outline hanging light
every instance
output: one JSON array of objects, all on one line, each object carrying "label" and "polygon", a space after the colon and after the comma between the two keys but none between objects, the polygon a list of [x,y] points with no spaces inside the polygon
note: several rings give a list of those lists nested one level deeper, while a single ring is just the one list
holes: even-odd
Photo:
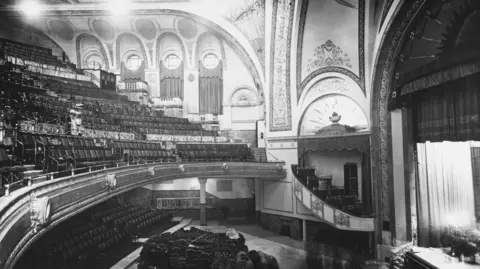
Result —
[{"label": "hanging light", "polygon": [[24,13],[29,17],[34,17],[40,15],[42,11],[44,8],[38,1],[32,0],[25,0],[27,1],[23,1],[18,7],[19,11],[23,12]]}]

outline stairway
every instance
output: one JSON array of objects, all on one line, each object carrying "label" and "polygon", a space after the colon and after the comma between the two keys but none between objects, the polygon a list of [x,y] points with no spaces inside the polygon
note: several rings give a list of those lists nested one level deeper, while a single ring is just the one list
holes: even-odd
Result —
[{"label": "stairway", "polygon": [[266,150],[265,148],[253,148],[252,146],[253,157],[254,155],[254,160],[259,162],[261,161],[265,162],[267,161],[267,157]]}]

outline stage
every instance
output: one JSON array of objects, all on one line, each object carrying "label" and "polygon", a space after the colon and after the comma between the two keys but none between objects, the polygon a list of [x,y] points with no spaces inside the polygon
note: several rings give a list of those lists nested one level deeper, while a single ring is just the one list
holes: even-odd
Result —
[{"label": "stage", "polygon": [[476,269],[480,268],[480,264],[470,264],[467,262],[459,262],[458,258],[449,255],[445,253],[446,251],[445,249],[433,248],[429,248],[413,247],[414,256],[419,263],[430,265],[426,268],[445,269],[471,269],[476,268]]}]

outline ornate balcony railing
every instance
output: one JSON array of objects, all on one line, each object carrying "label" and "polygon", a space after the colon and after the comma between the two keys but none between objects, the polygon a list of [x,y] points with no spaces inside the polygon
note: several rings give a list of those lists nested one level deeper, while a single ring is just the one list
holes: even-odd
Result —
[{"label": "ornate balcony railing", "polygon": [[70,176],[38,182],[29,179],[28,186],[12,192],[7,196],[0,197],[0,268],[5,269],[13,268],[17,260],[32,243],[55,225],[88,208],[132,189],[164,180],[195,177],[214,178],[249,178],[284,179],[286,175],[285,163],[255,163],[233,162],[217,162],[213,163],[164,163],[144,164],[109,168],[77,175],[73,174]]},{"label": "ornate balcony railing", "polygon": [[345,230],[364,231],[369,232],[374,231],[374,219],[369,217],[363,217],[355,216],[336,208],[317,196],[311,191],[298,179],[294,176],[293,178],[295,194],[298,200],[316,216],[331,225],[339,229]]}]

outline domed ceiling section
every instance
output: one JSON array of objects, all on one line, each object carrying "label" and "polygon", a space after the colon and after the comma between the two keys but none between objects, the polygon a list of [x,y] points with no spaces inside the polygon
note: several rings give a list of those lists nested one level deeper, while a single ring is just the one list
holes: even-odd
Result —
[{"label": "domed ceiling section", "polygon": [[198,33],[198,28],[196,22],[190,19],[186,18],[182,18],[178,20],[178,22],[177,27],[179,32],[183,38],[188,39],[192,39],[196,37]]},{"label": "domed ceiling section", "polygon": [[147,19],[137,19],[135,22],[135,28],[138,33],[144,38],[148,40],[151,40],[155,38],[157,34],[157,28],[153,20]]},{"label": "domed ceiling section", "polygon": [[102,39],[106,41],[112,41],[115,35],[115,28],[107,20],[103,19],[96,19],[92,21],[92,30]]},{"label": "domed ceiling section", "polygon": [[480,1],[472,0],[454,0],[450,1],[427,1],[425,8],[421,10],[417,20],[412,24],[413,26],[409,34],[409,39],[401,49],[400,60],[396,68],[400,80],[408,80],[412,77],[419,75],[418,68],[431,69],[427,66],[442,59],[451,58],[453,54],[459,60],[464,57],[468,58],[472,55],[471,52],[480,51],[480,37],[478,28],[480,24]]},{"label": "domed ceiling section", "polygon": [[67,22],[60,20],[54,19],[56,20],[51,20],[49,23],[49,27],[51,32],[54,37],[57,37],[65,41],[72,41],[74,36],[75,32],[74,28]]}]

